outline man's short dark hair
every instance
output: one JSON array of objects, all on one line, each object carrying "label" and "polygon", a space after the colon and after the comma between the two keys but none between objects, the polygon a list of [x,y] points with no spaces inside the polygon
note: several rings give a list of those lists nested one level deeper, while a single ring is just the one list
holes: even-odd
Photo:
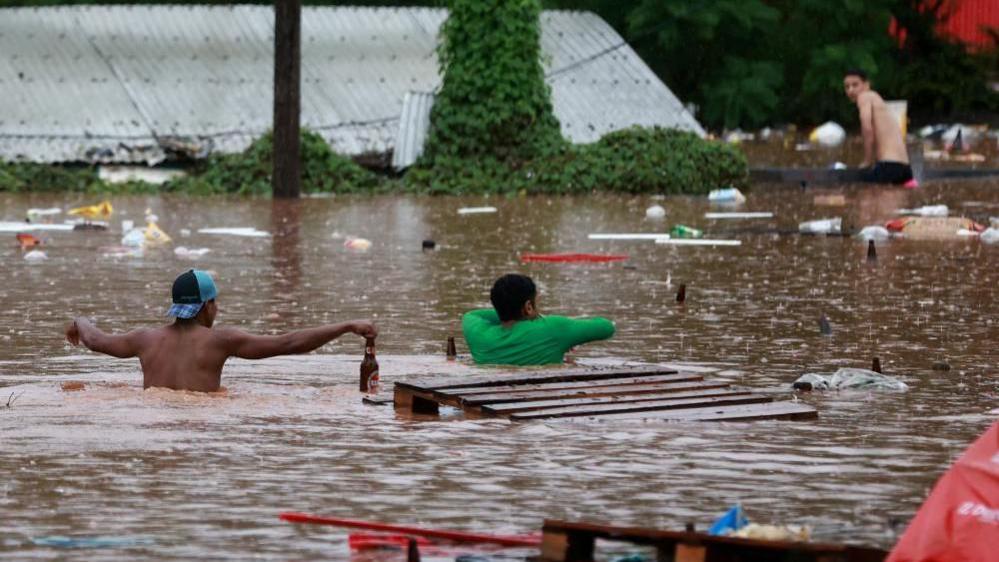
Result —
[{"label": "man's short dark hair", "polygon": [[496,280],[490,292],[490,299],[502,322],[522,319],[523,304],[536,298],[537,290],[532,279],[527,276],[516,274],[507,274]]},{"label": "man's short dark hair", "polygon": [[865,82],[869,80],[868,76],[866,72],[858,68],[850,68],[844,72],[844,78],[851,76],[856,76]]}]

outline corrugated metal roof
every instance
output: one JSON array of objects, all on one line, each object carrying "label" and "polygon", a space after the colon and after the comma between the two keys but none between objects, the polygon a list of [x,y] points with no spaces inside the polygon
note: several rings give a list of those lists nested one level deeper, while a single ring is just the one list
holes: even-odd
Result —
[{"label": "corrugated metal roof", "polygon": [[392,158],[392,167],[396,170],[402,170],[412,165],[420,156],[429,131],[430,117],[435,97],[433,92],[407,92],[404,98],[402,110]]},{"label": "corrugated metal roof", "polygon": [[[0,159],[37,161],[156,162],[166,157],[177,140],[198,154],[239,151],[272,126],[273,10],[267,6],[161,6],[87,6],[3,9],[0,19],[0,98],[7,102],[0,116]],[[302,17],[302,124],[322,134],[337,152],[354,155],[393,150],[408,92],[432,92],[440,85],[435,51],[437,30],[446,18],[446,10],[425,8],[307,7]],[[542,17],[542,47],[556,114],[568,139],[589,143],[607,132],[634,124],[672,126],[704,133],[700,126],[612,28],[592,13],[546,11]],[[403,155],[417,155],[427,126],[416,113],[408,123],[420,125]],[[425,96],[413,102],[431,103]]]}]

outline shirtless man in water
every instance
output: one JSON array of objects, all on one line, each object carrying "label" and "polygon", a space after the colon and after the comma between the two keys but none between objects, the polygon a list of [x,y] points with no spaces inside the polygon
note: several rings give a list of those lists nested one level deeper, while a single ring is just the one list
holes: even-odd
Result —
[{"label": "shirtless man in water", "polygon": [[864,181],[878,183],[904,184],[913,178],[906,148],[899,123],[878,93],[872,90],[866,74],[859,70],[848,70],[844,76],[844,87],[847,97],[856,104],[858,108],[864,146],[864,160],[861,166],[865,171],[863,177]]},{"label": "shirtless man in water", "polygon": [[215,283],[207,272],[192,269],[180,275],[173,283],[173,304],[166,315],[177,318],[173,324],[157,328],[135,330],[119,335],[105,333],[84,318],[77,318],[66,327],[65,334],[70,344],[77,345],[81,342],[90,350],[121,358],[138,357],[143,371],[145,388],[158,387],[180,390],[210,392],[219,391],[222,368],[228,358],[260,359],[281,355],[307,353],[346,333],[353,333],[369,339],[377,337],[377,328],[370,321],[353,321],[301,330],[278,336],[258,336],[233,328],[211,329],[217,314]]}]

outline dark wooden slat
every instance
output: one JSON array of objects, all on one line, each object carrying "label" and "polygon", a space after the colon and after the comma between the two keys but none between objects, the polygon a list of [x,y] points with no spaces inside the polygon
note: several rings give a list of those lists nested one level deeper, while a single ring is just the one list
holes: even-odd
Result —
[{"label": "dark wooden slat", "polygon": [[543,528],[542,545],[550,544],[550,551],[542,553],[545,558],[553,560],[585,559],[566,556],[568,546],[574,540],[578,542],[591,542],[596,538],[630,542],[636,544],[656,545],[660,550],[679,544],[704,546],[719,560],[753,559],[792,559],[806,561],[847,560],[851,562],[881,562],[888,556],[886,551],[868,547],[840,544],[762,540],[723,536],[712,536],[705,533],[661,530],[635,527],[622,527],[585,523],[577,523],[554,520],[545,520]]},{"label": "dark wooden slat", "polygon": [[[575,406],[625,404],[646,402],[664,399],[655,395],[620,395],[588,398],[546,400],[493,404],[480,406],[483,413],[494,415],[506,415],[518,412],[553,407],[553,408]],[[750,394],[750,391],[722,388],[714,388],[706,390],[697,390],[678,392],[671,392],[666,395],[671,399],[743,395]]]},{"label": "dark wooden slat", "polygon": [[600,415],[598,419],[656,419],[686,421],[728,421],[774,419],[804,420],[817,418],[817,411],[813,407],[797,402],[784,401],[759,404],[695,408],[676,410],[649,412]]},{"label": "dark wooden slat", "polygon": [[587,368],[583,369],[550,369],[509,373],[498,372],[487,376],[466,378],[458,382],[443,382],[438,378],[423,379],[396,383],[419,388],[437,390],[467,388],[482,386],[505,386],[517,384],[538,384],[550,382],[564,382],[582,380],[593,380],[675,374],[677,370],[662,366],[648,366],[646,367],[626,367],[602,369]]},{"label": "dark wooden slat", "polygon": [[488,404],[546,399],[591,397],[621,395],[654,394],[702,389],[721,388],[729,386],[728,382],[720,382],[716,381],[706,382],[695,382],[667,383],[644,385],[629,385],[591,390],[586,388],[548,391],[534,391],[519,393],[506,393],[479,395],[461,399],[462,407],[479,406]]},{"label": "dark wooden slat", "polygon": [[729,405],[767,403],[772,401],[772,398],[764,395],[742,394],[743,395],[658,400],[640,403],[631,403],[596,406],[581,406],[535,410],[512,414],[508,417],[514,420],[522,421],[536,419],[572,417],[630,412],[657,412],[665,410],[684,409],[702,407],[711,407]]},{"label": "dark wooden slat", "polygon": [[690,382],[703,380],[703,376],[698,374],[673,374],[669,375],[660,375],[593,381],[555,382],[551,383],[515,385],[498,387],[476,387],[472,389],[434,389],[442,394],[468,396],[511,392],[523,392],[541,390],[558,390],[580,388],[602,388],[625,385],[664,383],[673,382]]}]

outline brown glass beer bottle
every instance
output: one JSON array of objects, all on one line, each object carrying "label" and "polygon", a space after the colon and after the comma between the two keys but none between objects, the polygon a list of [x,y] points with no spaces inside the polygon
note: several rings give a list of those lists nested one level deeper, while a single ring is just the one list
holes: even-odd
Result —
[{"label": "brown glass beer bottle", "polygon": [[446,354],[447,360],[451,361],[455,360],[457,355],[456,351],[455,340],[454,336],[449,336],[447,339],[447,345]]},{"label": "brown glass beer bottle", "polygon": [[377,391],[377,387],[379,380],[379,367],[375,355],[375,344],[373,338],[366,338],[365,347],[365,354],[360,367],[360,381],[359,388],[361,392],[373,393]]}]

